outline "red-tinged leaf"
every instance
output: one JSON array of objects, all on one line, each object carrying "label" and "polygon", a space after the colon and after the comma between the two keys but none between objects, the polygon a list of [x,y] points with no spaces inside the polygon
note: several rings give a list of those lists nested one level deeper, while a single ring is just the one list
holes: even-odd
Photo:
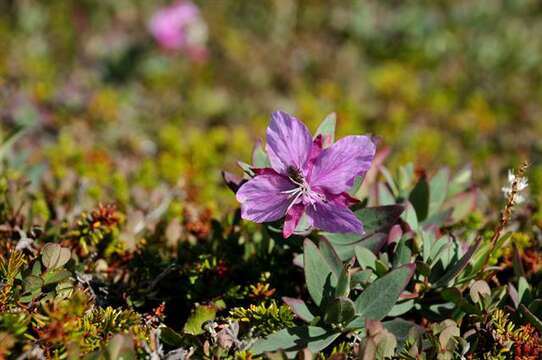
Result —
[{"label": "red-tinged leaf", "polygon": [[222,171],[222,176],[225,183],[235,194],[239,188],[242,184],[244,180],[240,177],[236,175],[226,171]]}]

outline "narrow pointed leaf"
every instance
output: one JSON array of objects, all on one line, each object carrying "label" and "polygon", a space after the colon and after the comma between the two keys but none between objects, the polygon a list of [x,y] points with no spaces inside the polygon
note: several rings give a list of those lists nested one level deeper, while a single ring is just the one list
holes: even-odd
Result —
[{"label": "narrow pointed leaf", "polygon": [[446,272],[435,284],[435,286],[444,286],[446,285],[457,276],[459,275],[462,270],[466,267],[477,249],[482,241],[482,237],[478,237],[474,244],[470,247],[460,260],[450,267]]},{"label": "narrow pointed leaf", "polygon": [[520,312],[524,315],[527,320],[540,332],[542,332],[542,320],[540,319],[529,310],[525,305],[521,304],[520,303],[519,308]]}]

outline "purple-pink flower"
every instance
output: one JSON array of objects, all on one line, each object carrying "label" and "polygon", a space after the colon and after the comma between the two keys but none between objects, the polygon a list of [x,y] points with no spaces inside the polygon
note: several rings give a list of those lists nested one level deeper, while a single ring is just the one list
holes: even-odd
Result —
[{"label": "purple-pink flower", "polygon": [[207,36],[207,28],[205,23],[201,17],[198,7],[189,0],[180,0],[172,5],[157,11],[150,20],[149,29],[152,34],[162,47],[169,50],[181,50],[186,51],[192,56],[196,57],[205,55],[205,43]]},{"label": "purple-pink flower", "polygon": [[329,147],[323,148],[321,135],[314,139],[305,125],[294,117],[284,112],[273,112],[270,125],[267,130],[267,140],[266,149],[272,168],[254,169],[256,176],[245,183],[239,189],[236,196],[241,205],[241,218],[259,223],[275,221],[284,218],[283,235],[286,239],[293,233],[304,214],[310,226],[329,232],[350,233],[363,233],[363,224],[348,207],[358,201],[346,193],[353,185],[356,177],[364,175],[369,169],[375,154],[375,145],[369,136],[346,136]]}]

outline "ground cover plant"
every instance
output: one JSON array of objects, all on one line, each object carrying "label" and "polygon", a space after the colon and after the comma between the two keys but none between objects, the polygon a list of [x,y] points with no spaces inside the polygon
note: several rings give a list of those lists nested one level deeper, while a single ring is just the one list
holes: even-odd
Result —
[{"label": "ground cover plant", "polygon": [[0,359],[542,359],[542,234],[540,142],[541,6],[534,0],[484,2],[458,1],[421,2],[325,1],[150,2],[123,0],[112,2],[15,0],[0,3],[0,65]]}]

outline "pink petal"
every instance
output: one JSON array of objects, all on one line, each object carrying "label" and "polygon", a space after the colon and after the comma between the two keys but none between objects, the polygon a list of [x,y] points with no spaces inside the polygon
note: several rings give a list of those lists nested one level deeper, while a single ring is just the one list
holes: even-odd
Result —
[{"label": "pink petal", "polygon": [[288,238],[295,230],[304,212],[304,206],[301,204],[296,204],[289,209],[286,216],[283,228],[283,237]]},{"label": "pink petal", "polygon": [[323,147],[323,144],[322,135],[320,134],[316,136],[316,137],[313,141],[311,148],[311,150],[309,160],[314,160],[319,156],[322,151]]},{"label": "pink petal", "polygon": [[309,158],[312,145],[312,138],[306,126],[294,117],[284,112],[278,111],[272,113],[272,117],[271,122],[267,130],[267,144],[266,149],[273,169],[282,174],[288,175],[288,168],[293,167],[300,170],[304,168]]},{"label": "pink petal", "polygon": [[157,11],[150,21],[149,26],[150,31],[162,47],[169,49],[182,49],[186,44],[188,39],[186,27],[199,21],[201,22],[198,8],[194,4],[189,1],[180,1],[175,4]]},{"label": "pink petal", "polygon": [[241,204],[241,218],[259,223],[274,221],[284,217],[290,202],[288,195],[281,192],[293,189],[296,186],[283,176],[276,174],[267,174],[257,176],[242,185],[236,194],[236,198]]},{"label": "pink petal", "polygon": [[341,139],[330,147],[323,150],[315,161],[312,171],[311,177],[309,181],[312,187],[319,187],[331,193],[337,194],[348,191],[353,185],[355,177],[363,174],[368,171],[375,154],[375,145],[369,137],[365,136],[348,136]]},{"label": "pink petal", "polygon": [[327,194],[326,197],[328,200],[340,205],[347,207],[360,203],[359,199],[353,197],[346,192],[342,192],[344,193],[336,194]]},{"label": "pink petal", "polygon": [[272,175],[281,176],[276,171],[270,168],[251,168],[255,175]]},{"label": "pink petal", "polygon": [[306,213],[312,220],[313,225],[317,228],[329,232],[363,234],[363,225],[351,210],[344,206],[331,202],[317,202],[313,205],[306,206]]}]

